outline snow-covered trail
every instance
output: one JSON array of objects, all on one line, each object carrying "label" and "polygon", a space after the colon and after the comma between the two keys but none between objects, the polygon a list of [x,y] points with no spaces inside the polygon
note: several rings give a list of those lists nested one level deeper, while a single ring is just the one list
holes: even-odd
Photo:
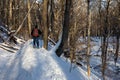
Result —
[{"label": "snow-covered trail", "polygon": [[[63,60],[65,59],[59,58],[51,51],[46,51],[44,48],[36,49],[33,48],[32,45],[31,41],[28,41],[17,53],[16,55],[12,56],[9,58],[8,59],[4,65],[2,67],[4,68],[0,68],[1,69],[3,69],[0,72],[0,80],[88,80],[88,76],[87,78],[86,72],[81,69],[78,70],[78,68],[74,69],[70,74],[69,70],[70,64],[64,61],[66,60]],[[94,78],[96,77],[90,77],[89,79],[92,80],[98,80]]]}]

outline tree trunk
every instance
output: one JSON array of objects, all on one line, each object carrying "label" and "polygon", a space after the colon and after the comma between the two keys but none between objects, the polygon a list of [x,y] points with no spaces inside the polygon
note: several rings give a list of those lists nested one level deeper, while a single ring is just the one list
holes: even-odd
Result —
[{"label": "tree trunk", "polygon": [[117,33],[116,36],[117,34],[116,39],[117,39],[116,46],[115,59],[114,57],[115,63],[116,64],[118,58],[119,50],[119,35]]},{"label": "tree trunk", "polygon": [[13,6],[12,2],[13,4],[13,0],[10,0],[9,9],[9,26],[12,26],[12,22],[13,24],[12,20],[12,16],[13,12],[12,13],[13,9],[12,6]]},{"label": "tree trunk", "polygon": [[9,24],[9,20],[8,22],[9,16],[9,10],[8,12],[9,8],[8,5],[9,7],[8,2],[10,1],[7,0],[2,1],[5,2],[3,6],[4,12],[3,11],[4,15],[4,23]]},{"label": "tree trunk", "polygon": [[101,55],[102,59],[102,70],[103,80],[105,80],[105,74],[106,66],[107,52],[108,42],[109,28],[110,28],[109,25],[109,16],[108,18],[109,12],[109,8],[110,0],[107,0],[106,12],[105,19],[105,24],[103,30],[104,30],[103,33],[103,39],[102,52],[102,57]]},{"label": "tree trunk", "polygon": [[64,50],[65,46],[67,46],[68,41],[67,43],[68,39],[69,25],[70,18],[70,14],[71,4],[72,0],[66,0],[66,4],[64,16],[64,20],[63,27],[62,32],[63,30],[62,39],[62,40],[57,50],[56,51],[57,56],[60,57],[62,54]]},{"label": "tree trunk", "polygon": [[[114,57],[115,55],[114,62],[115,60],[115,65],[117,61],[119,54],[118,56],[119,52],[119,43],[120,33],[119,29],[120,31],[120,24],[118,22],[118,25],[116,27],[116,41],[117,39],[116,46],[116,51]],[[118,12],[117,14],[120,19],[120,1],[118,0],[117,0]],[[119,21],[120,23],[120,20]]]},{"label": "tree trunk", "polygon": [[[30,12],[28,14],[28,25],[29,33],[29,37],[31,37],[31,16]],[[28,0],[28,6],[27,4],[28,8],[28,12],[29,10],[30,11],[30,7],[31,9],[30,4],[30,0]]]},{"label": "tree trunk", "polygon": [[44,32],[44,39],[43,37],[44,41],[44,48],[47,49],[48,45],[48,0],[44,0],[43,5],[43,20]]},{"label": "tree trunk", "polygon": [[90,25],[91,21],[90,8],[89,6],[90,2],[90,0],[87,0],[87,19],[88,17],[87,24],[88,28],[87,31],[88,29],[87,34],[88,41],[87,44],[87,68],[88,76],[90,76],[90,62],[89,58],[90,52],[90,35],[91,23]]},{"label": "tree trunk", "polygon": [[50,26],[51,30],[53,30],[54,24],[54,18],[53,5],[54,5],[53,0],[51,0],[51,4],[50,15]]}]

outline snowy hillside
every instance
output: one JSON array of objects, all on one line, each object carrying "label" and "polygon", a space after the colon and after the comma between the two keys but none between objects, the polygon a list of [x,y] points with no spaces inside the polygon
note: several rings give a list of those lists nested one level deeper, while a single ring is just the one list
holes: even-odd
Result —
[{"label": "snowy hillside", "polygon": [[88,78],[86,73],[87,72],[80,68],[78,68],[78,67],[73,70],[72,71],[72,72],[69,71],[70,65],[70,63],[65,61],[63,58],[58,58],[53,51],[47,51],[43,48],[38,49],[34,49],[32,46],[32,44],[31,40],[27,42],[26,43],[15,55],[15,53],[11,53],[5,52],[5,51],[1,49],[0,56],[0,80],[101,80],[94,77],[96,76],[92,74],[92,76]]}]

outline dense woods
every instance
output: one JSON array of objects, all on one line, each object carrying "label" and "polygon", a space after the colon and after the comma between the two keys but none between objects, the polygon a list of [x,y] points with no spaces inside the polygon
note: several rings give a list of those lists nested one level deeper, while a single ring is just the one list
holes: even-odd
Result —
[{"label": "dense woods", "polygon": [[[34,0],[0,0],[0,20],[9,27],[10,30],[15,30],[15,35],[25,40],[27,40],[31,38],[31,29],[37,24],[42,32],[43,32],[44,46],[47,50],[48,41],[49,41],[48,37],[49,37],[56,42],[59,40],[59,37],[62,32],[62,38],[61,43],[59,47],[56,52],[56,54],[60,57],[64,52],[65,56],[70,57],[71,63],[74,63],[78,57],[81,57],[81,55],[77,55],[83,50],[79,47],[81,44],[86,44],[87,46],[84,50],[84,54],[86,55],[86,59],[88,70],[88,75],[90,75],[90,67],[89,63],[91,44],[90,45],[91,39],[91,37],[99,37],[101,40],[101,49],[102,53],[101,57],[102,63],[101,69],[103,76],[105,75],[105,72],[107,63],[107,54],[109,54],[108,50],[107,50],[110,38],[113,37],[115,45],[115,52],[113,52],[115,62],[116,64],[119,54],[119,47],[120,41],[119,43],[120,35],[120,0],[42,0],[38,1]],[[86,40],[84,42],[80,42],[78,39],[82,37]]]}]

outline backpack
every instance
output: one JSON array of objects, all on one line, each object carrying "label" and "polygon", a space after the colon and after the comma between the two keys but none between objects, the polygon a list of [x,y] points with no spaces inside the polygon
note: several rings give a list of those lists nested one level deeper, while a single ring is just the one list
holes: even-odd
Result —
[{"label": "backpack", "polygon": [[33,35],[34,37],[38,37],[39,36],[38,29],[34,29],[33,31]]}]

